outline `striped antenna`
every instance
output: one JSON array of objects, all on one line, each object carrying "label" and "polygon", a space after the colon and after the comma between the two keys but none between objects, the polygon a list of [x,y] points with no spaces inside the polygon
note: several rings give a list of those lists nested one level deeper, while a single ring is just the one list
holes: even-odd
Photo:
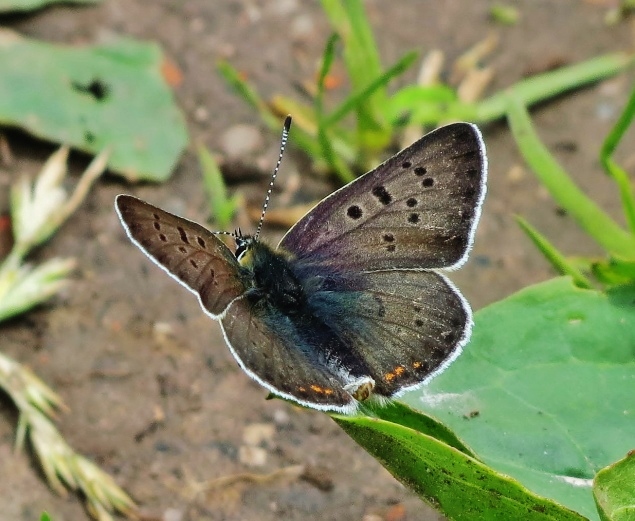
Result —
[{"label": "striped antenna", "polygon": [[278,173],[285,148],[287,142],[292,119],[290,115],[286,117],[283,128],[279,155],[277,163],[272,175],[268,190],[265,198],[259,223],[255,234],[254,235],[254,240],[257,240],[261,231],[265,215],[273,188],[276,177]]}]

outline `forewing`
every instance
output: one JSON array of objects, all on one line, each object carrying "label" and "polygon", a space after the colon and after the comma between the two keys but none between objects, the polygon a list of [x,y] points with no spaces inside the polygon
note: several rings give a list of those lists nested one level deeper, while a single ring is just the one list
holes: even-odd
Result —
[{"label": "forewing", "polygon": [[245,284],[241,275],[240,267],[231,251],[212,233],[200,225],[169,213],[136,198],[126,195],[119,195],[116,199],[115,206],[121,221],[130,239],[152,260],[171,276],[197,295],[203,308],[215,318],[225,310],[231,301],[245,292]]},{"label": "forewing", "polygon": [[375,169],[345,186],[322,201],[291,228],[282,240],[279,246],[293,253],[300,259],[310,259],[339,267],[363,270],[402,268],[455,268],[464,262],[470,249],[486,188],[487,163],[484,145],[479,130],[473,125],[466,123],[455,123],[438,129],[428,134]]},{"label": "forewing", "polygon": [[[469,305],[454,286],[443,275],[430,271],[393,270],[359,273],[351,285],[358,288],[355,299],[347,298],[344,291],[317,292],[311,298],[315,310],[336,310],[329,316],[325,316],[334,331],[365,364],[375,382],[374,393],[387,397],[398,395],[410,388],[417,387],[442,370],[457,357],[470,336],[472,321]],[[355,304],[347,306],[345,315],[337,312],[337,301],[344,299]]]},{"label": "forewing", "polygon": [[302,339],[306,335],[310,335],[311,331],[303,331],[298,334],[288,318],[267,306],[264,300],[254,304],[246,297],[235,300],[220,321],[227,342],[233,354],[245,372],[273,393],[306,406],[323,410],[331,410],[350,413],[356,409],[356,403],[350,394],[343,389],[343,382],[334,374],[309,351],[303,348]]}]

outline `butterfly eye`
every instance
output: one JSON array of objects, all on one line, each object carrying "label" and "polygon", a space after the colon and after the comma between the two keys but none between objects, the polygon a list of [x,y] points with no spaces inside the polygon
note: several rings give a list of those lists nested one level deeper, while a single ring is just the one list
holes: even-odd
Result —
[{"label": "butterfly eye", "polygon": [[239,236],[241,235],[235,237],[236,246],[235,257],[239,262],[244,255],[250,248],[254,241],[253,237],[249,236]]}]

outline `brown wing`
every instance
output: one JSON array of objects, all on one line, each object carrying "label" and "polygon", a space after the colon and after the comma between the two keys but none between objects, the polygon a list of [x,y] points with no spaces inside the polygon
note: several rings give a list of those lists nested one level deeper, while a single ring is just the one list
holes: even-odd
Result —
[{"label": "brown wing", "polygon": [[175,279],[197,295],[203,308],[215,319],[223,313],[234,299],[245,292],[245,283],[241,274],[240,267],[231,251],[212,233],[200,225],[169,213],[129,195],[120,195],[116,198],[115,207],[122,223],[130,239],[153,261]]}]

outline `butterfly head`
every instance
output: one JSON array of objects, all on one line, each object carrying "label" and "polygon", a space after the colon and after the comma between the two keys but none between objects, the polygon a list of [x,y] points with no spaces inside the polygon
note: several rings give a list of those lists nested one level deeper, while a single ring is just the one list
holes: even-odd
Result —
[{"label": "butterfly head", "polygon": [[234,234],[235,241],[236,245],[235,256],[239,263],[243,265],[249,260],[249,253],[252,247],[256,241],[256,237],[249,235],[243,235],[239,228]]}]

